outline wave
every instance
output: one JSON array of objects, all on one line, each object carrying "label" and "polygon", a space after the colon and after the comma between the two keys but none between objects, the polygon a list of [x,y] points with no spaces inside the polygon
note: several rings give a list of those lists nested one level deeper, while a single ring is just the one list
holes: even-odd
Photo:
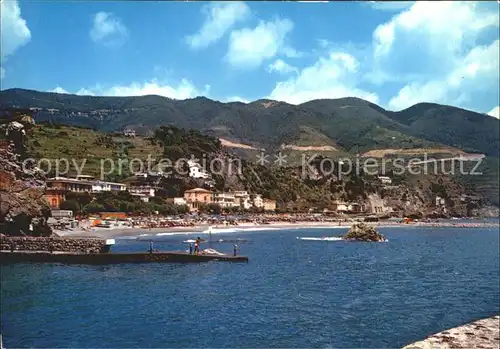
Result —
[{"label": "wave", "polygon": [[341,241],[344,240],[340,237],[320,237],[322,238],[316,237],[298,237],[296,238],[300,240],[317,241]]},{"label": "wave", "polygon": [[[243,228],[212,228],[211,233],[214,234],[235,233],[240,232],[261,231],[281,230],[283,230],[278,228],[264,227],[245,227]],[[206,230],[201,233],[203,234],[208,234],[210,230]]]}]

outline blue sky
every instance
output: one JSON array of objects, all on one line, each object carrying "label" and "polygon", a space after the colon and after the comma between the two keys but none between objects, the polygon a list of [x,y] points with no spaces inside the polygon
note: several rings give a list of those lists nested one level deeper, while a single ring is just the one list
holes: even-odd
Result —
[{"label": "blue sky", "polygon": [[262,98],[275,99],[297,104],[313,99],[353,96],[369,100],[391,110],[400,110],[419,102],[433,102],[454,105],[498,116],[499,94],[499,8],[498,2],[386,2],[266,2],[157,2],[49,1],[45,2],[1,0],[2,89],[16,87],[67,93],[115,96],[157,94],[178,99],[192,98],[199,95],[222,101],[250,101]]}]

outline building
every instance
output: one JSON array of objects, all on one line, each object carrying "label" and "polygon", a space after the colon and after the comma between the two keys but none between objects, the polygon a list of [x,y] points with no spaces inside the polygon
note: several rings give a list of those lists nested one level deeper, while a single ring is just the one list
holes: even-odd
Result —
[{"label": "building", "polygon": [[214,202],[219,205],[223,208],[230,208],[239,206],[239,205],[236,201],[235,195],[231,193],[216,193],[214,196]]},{"label": "building", "polygon": [[368,201],[369,202],[368,207],[369,213],[374,214],[384,214],[392,212],[392,208],[391,207],[387,207],[384,202],[379,196],[374,194],[369,196]]},{"label": "building", "polygon": [[167,202],[172,203],[175,205],[187,205],[187,202],[185,198],[183,197],[176,197],[172,198],[168,198],[167,201]]},{"label": "building", "polygon": [[264,198],[263,201],[263,207],[265,211],[275,211],[276,209],[276,201],[274,200]]},{"label": "building", "polygon": [[256,194],[253,199],[253,205],[258,208],[263,208],[264,206],[264,200],[260,194]]},{"label": "building", "polygon": [[207,179],[211,177],[211,175],[197,162],[193,160],[188,160],[189,174],[191,178],[203,179]]},{"label": "building", "polygon": [[148,185],[144,185],[146,186],[132,186],[127,190],[132,194],[140,194],[145,196],[149,198],[152,197],[154,197],[156,192],[156,188]]},{"label": "building", "polygon": [[72,178],[60,177],[55,177],[47,180],[46,183],[47,187],[46,189],[45,198],[49,205],[53,209],[59,209],[60,205],[65,199],[65,195],[67,192],[90,193],[92,192],[92,182],[88,181],[81,181],[77,179]]},{"label": "building", "polygon": [[203,205],[213,203],[213,192],[202,188],[196,188],[194,189],[188,190],[184,192],[184,197],[188,206],[190,211],[197,211]]},{"label": "building", "polygon": [[92,190],[93,192],[114,191],[123,191],[127,190],[127,186],[125,184],[119,183],[100,181],[95,181],[93,182],[92,183]]},{"label": "building", "polygon": [[131,137],[135,137],[136,135],[136,134],[135,130],[128,128],[123,131],[124,136]]},{"label": "building", "polygon": [[349,212],[354,213],[360,213],[364,212],[365,208],[364,205],[357,203],[350,203],[348,206],[348,208]]},{"label": "building", "polygon": [[440,197],[441,196],[436,196],[435,201],[435,206],[437,207],[441,207],[445,206],[446,203],[444,198]]},{"label": "building", "polygon": [[250,209],[251,206],[252,208],[252,203],[250,199],[250,194],[246,191],[234,191],[233,193],[234,195],[236,204],[244,209]]},{"label": "building", "polygon": [[109,182],[99,181],[94,180],[94,177],[85,175],[80,175],[76,178],[56,177],[47,179],[46,184],[47,186],[45,196],[46,200],[52,209],[58,209],[60,205],[65,199],[65,195],[67,192],[86,193],[95,193],[105,191],[123,191],[127,190],[126,184]]},{"label": "building", "polygon": [[391,185],[392,183],[392,179],[390,177],[384,176],[378,176],[378,179],[383,183],[381,184],[386,184]]},{"label": "building", "polygon": [[338,213],[345,213],[349,211],[349,204],[344,202],[338,201],[337,201],[332,204],[332,210]]}]

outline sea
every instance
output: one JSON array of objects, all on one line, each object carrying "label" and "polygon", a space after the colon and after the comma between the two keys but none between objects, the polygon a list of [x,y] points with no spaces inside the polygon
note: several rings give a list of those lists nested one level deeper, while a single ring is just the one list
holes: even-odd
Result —
[{"label": "sea", "polygon": [[[500,313],[499,228],[428,228],[408,227],[378,228],[389,240],[384,243],[350,242],[338,240],[304,240],[300,237],[336,237],[346,232],[348,228],[229,230],[212,232],[212,242],[202,244],[222,252],[232,253],[235,240],[240,254],[250,257],[248,263],[211,262],[196,264],[128,264],[101,266],[42,264],[21,264],[1,266],[1,328],[4,348],[281,348],[398,348],[437,332]],[[185,240],[197,237],[200,233],[147,235],[146,231],[139,238],[117,239],[113,251],[147,251],[151,240],[156,250],[186,250]]]}]

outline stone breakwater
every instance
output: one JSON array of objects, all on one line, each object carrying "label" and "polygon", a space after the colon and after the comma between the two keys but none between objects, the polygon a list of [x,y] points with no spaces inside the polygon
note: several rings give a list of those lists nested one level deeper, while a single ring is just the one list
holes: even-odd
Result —
[{"label": "stone breakwater", "polygon": [[498,349],[500,345],[500,316],[496,316],[489,318],[480,320],[458,327],[447,330],[430,336],[424,340],[406,346],[402,349],[468,349],[472,348],[493,349]]},{"label": "stone breakwater", "polygon": [[94,238],[71,238],[49,237],[2,237],[0,240],[0,250],[5,251],[31,251],[62,252],[85,253],[102,253],[105,246],[105,240]]}]

